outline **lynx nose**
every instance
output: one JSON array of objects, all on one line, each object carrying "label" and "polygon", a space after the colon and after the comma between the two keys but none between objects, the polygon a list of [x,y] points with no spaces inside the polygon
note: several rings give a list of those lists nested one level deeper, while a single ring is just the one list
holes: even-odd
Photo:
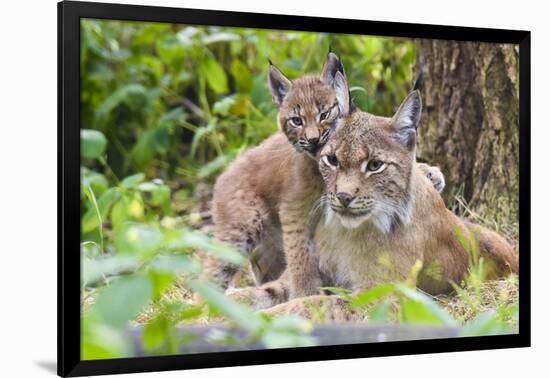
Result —
[{"label": "lynx nose", "polygon": [[336,195],[336,196],[341,204],[342,204],[342,206],[346,207],[352,202],[354,198],[351,194],[344,192],[338,192]]},{"label": "lynx nose", "polygon": [[307,143],[304,147],[305,150],[309,152],[314,153],[316,152],[319,146],[318,147],[319,138],[308,138],[306,139]]},{"label": "lynx nose", "polygon": [[309,138],[307,139],[309,144],[315,146],[318,144],[319,140],[319,138],[317,137],[313,138]]}]

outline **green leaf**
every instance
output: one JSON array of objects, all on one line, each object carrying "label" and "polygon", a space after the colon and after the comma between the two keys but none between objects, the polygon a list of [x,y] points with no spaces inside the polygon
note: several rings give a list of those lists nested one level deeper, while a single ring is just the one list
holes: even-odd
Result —
[{"label": "green leaf", "polygon": [[353,290],[337,287],[322,287],[319,289],[326,291],[327,291],[333,294],[341,296],[347,296],[351,294]]},{"label": "green leaf", "polygon": [[492,311],[487,311],[480,314],[474,319],[468,322],[463,328],[460,333],[460,336],[479,336],[496,335],[510,333],[512,332],[507,326],[505,322],[499,319],[499,317]]},{"label": "green leaf", "polygon": [[417,323],[438,324],[452,326],[456,326],[457,322],[442,308],[432,299],[427,295],[402,284],[397,284],[396,288],[401,296],[401,313],[400,313],[402,321],[408,323]]},{"label": "green leaf", "polygon": [[203,307],[199,306],[191,305],[186,304],[177,314],[177,315],[179,321],[188,320],[194,319],[200,317],[203,313]]},{"label": "green leaf", "polygon": [[128,219],[128,199],[125,195],[121,199],[114,204],[111,214],[111,221],[113,228],[115,231],[121,227]]},{"label": "green leaf", "polygon": [[150,281],[146,276],[140,275],[132,275],[132,276],[120,278],[115,281],[101,291],[92,310],[108,325],[116,329],[122,329],[126,327],[128,322],[136,317],[143,308],[146,305],[152,300],[152,286]]},{"label": "green leaf", "polygon": [[119,105],[124,104],[135,110],[143,108],[147,101],[147,90],[142,84],[128,84],[119,88],[114,92],[105,98],[104,100],[97,109],[97,118],[102,121],[107,120],[110,115]]},{"label": "green leaf", "polygon": [[169,336],[170,325],[167,320],[163,317],[158,317],[145,325],[143,332],[143,340],[145,348],[151,351],[157,349],[161,347],[166,343]]},{"label": "green leaf", "polygon": [[173,71],[178,70],[182,66],[186,52],[184,46],[181,42],[176,36],[167,33],[167,37],[157,42],[156,46],[158,54],[163,62],[164,62],[170,66]]},{"label": "green leaf", "polygon": [[228,166],[230,162],[234,160],[234,156],[232,155],[221,155],[201,167],[198,173],[198,178],[206,178],[211,176],[222,171],[226,167]]},{"label": "green leaf", "polygon": [[108,189],[108,182],[104,175],[91,170],[85,167],[81,166],[81,185],[84,189],[84,187],[90,187],[94,193],[100,194],[101,193]]},{"label": "green leaf", "polygon": [[168,186],[163,184],[161,180],[153,180],[156,182],[146,182],[139,184],[138,188],[142,191],[151,193],[151,204],[155,206],[162,206],[165,211],[170,210],[170,190]]},{"label": "green leaf", "polygon": [[221,289],[206,281],[194,280],[190,284],[192,289],[196,292],[212,307],[223,315],[229,320],[231,320],[238,324],[240,327],[250,331],[257,331],[264,325],[264,321],[262,317],[256,313],[250,310],[247,306],[234,302],[229,298],[224,295]]},{"label": "green leaf", "polygon": [[111,207],[120,197],[120,192],[115,188],[110,188],[101,195],[97,201],[97,210],[94,205],[90,207],[83,217],[81,223],[82,232],[87,233],[92,231],[100,226],[107,217],[109,211]]},{"label": "green leaf", "polygon": [[144,258],[152,256],[162,246],[163,240],[163,236],[158,226],[146,224],[134,223],[126,223],[119,229],[115,230],[114,236],[114,240],[118,253],[125,254],[136,254]]},{"label": "green leaf", "polygon": [[82,338],[81,336],[82,347],[81,356],[83,360],[87,360],[110,359],[115,358],[128,357],[131,349],[127,339],[121,330],[117,330],[104,324],[99,320],[92,316],[88,315],[82,318]]},{"label": "green leaf", "polygon": [[148,276],[151,282],[153,289],[153,300],[158,300],[174,282],[176,275],[171,271],[166,271],[153,269],[148,272]]},{"label": "green leaf", "polygon": [[313,328],[312,323],[296,315],[286,315],[284,316],[273,317],[267,329],[261,338],[262,342],[269,348],[295,347],[310,346],[316,345],[316,340],[308,335],[307,335]]},{"label": "green leaf", "polygon": [[390,321],[390,312],[391,302],[387,300],[384,300],[371,308],[369,312],[368,319],[371,321],[375,321],[386,322]]},{"label": "green leaf", "polygon": [[192,273],[201,273],[201,268],[200,263],[195,259],[189,256],[185,255],[162,255],[155,258],[150,266],[155,270],[169,272],[176,274],[185,273],[183,272]]},{"label": "green leaf", "polygon": [[123,180],[121,183],[122,187],[126,188],[127,189],[135,188],[145,179],[145,175],[142,173],[139,173],[132,175],[125,178]]},{"label": "green leaf", "polygon": [[168,186],[164,185],[157,185],[155,189],[152,192],[152,194],[151,203],[156,206],[163,206],[166,212],[170,207],[170,190]]},{"label": "green leaf", "polygon": [[226,96],[221,99],[213,104],[212,109],[214,113],[222,116],[226,116],[228,115],[231,108],[235,103],[236,99],[236,96]]},{"label": "green leaf", "polygon": [[254,83],[253,82],[252,74],[246,65],[239,60],[238,59],[234,59],[231,66],[231,73],[235,81],[235,84],[237,88],[238,92],[245,93],[249,93],[252,89]]},{"label": "green leaf", "polygon": [[243,266],[248,263],[248,259],[236,250],[235,249],[212,238],[200,232],[194,231],[185,231],[180,240],[181,244],[184,246],[200,250],[235,264]]},{"label": "green leaf", "polygon": [[227,77],[223,68],[217,61],[211,58],[208,58],[201,64],[200,69],[202,76],[205,78],[208,85],[215,93],[220,94],[226,93],[228,89]]},{"label": "green leaf", "polygon": [[96,258],[82,257],[81,260],[81,279],[83,285],[89,285],[95,283],[102,278],[117,275],[124,272],[131,272],[137,269],[140,265],[140,261],[134,256],[124,255],[125,256],[116,255],[111,256],[100,256]]},{"label": "green leaf", "polygon": [[361,293],[352,301],[351,306],[354,309],[365,306],[373,302],[378,300],[391,294],[395,291],[395,287],[392,283],[387,283],[372,288],[366,291]]},{"label": "green leaf", "polygon": [[81,156],[91,159],[95,159],[100,157],[104,154],[107,144],[107,140],[102,132],[97,130],[87,129],[80,129],[81,151]]}]

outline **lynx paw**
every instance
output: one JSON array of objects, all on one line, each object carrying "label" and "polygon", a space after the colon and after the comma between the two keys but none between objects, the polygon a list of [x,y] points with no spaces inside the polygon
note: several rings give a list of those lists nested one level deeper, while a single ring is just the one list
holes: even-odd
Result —
[{"label": "lynx paw", "polygon": [[348,303],[342,299],[335,296],[317,295],[304,298],[297,298],[262,311],[262,312],[272,316],[289,315],[297,315],[318,323],[329,322],[345,322],[358,320],[356,315],[350,308]]},{"label": "lynx paw", "polygon": [[226,291],[226,295],[233,300],[239,303],[245,304],[259,310],[262,309],[266,309],[283,302],[286,300],[285,296],[271,287],[266,287],[263,286],[259,287],[231,288]]},{"label": "lynx paw", "polygon": [[435,166],[430,166],[423,163],[419,163],[418,165],[431,182],[436,190],[441,193],[445,187],[446,183],[445,178],[439,167]]}]

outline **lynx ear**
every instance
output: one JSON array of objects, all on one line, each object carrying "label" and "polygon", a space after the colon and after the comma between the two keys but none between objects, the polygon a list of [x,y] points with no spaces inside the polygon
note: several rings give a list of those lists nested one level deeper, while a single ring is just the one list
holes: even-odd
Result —
[{"label": "lynx ear", "polygon": [[269,61],[270,66],[268,73],[268,85],[274,101],[279,107],[281,105],[286,95],[290,89],[292,85],[291,81],[283,75],[283,73],[274,65]]},{"label": "lynx ear", "polygon": [[335,91],[338,104],[340,111],[341,116],[344,116],[350,113],[350,96],[347,81],[342,73],[338,71],[335,76],[333,84],[333,87]]},{"label": "lynx ear", "polygon": [[421,117],[422,103],[419,90],[415,90],[410,93],[400,106],[396,113],[392,118],[393,138],[405,147],[410,150],[414,149],[415,143],[416,131]]},{"label": "lynx ear", "polygon": [[329,51],[326,62],[323,68],[321,75],[321,79],[326,83],[332,86],[334,85],[334,81],[337,72],[341,72],[345,79],[345,74],[344,67],[341,61],[336,54]]}]

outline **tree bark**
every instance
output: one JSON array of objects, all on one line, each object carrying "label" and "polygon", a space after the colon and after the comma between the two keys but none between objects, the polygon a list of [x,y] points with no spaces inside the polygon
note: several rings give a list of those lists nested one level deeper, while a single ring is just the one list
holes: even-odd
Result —
[{"label": "tree bark", "polygon": [[499,224],[508,223],[517,224],[518,206],[519,148],[519,51],[517,45],[435,40],[418,40],[416,47],[416,69],[424,105],[422,119],[418,132],[418,158],[440,167],[446,178],[447,186],[443,194],[448,205],[452,205],[457,195],[463,197],[469,208]]}]

